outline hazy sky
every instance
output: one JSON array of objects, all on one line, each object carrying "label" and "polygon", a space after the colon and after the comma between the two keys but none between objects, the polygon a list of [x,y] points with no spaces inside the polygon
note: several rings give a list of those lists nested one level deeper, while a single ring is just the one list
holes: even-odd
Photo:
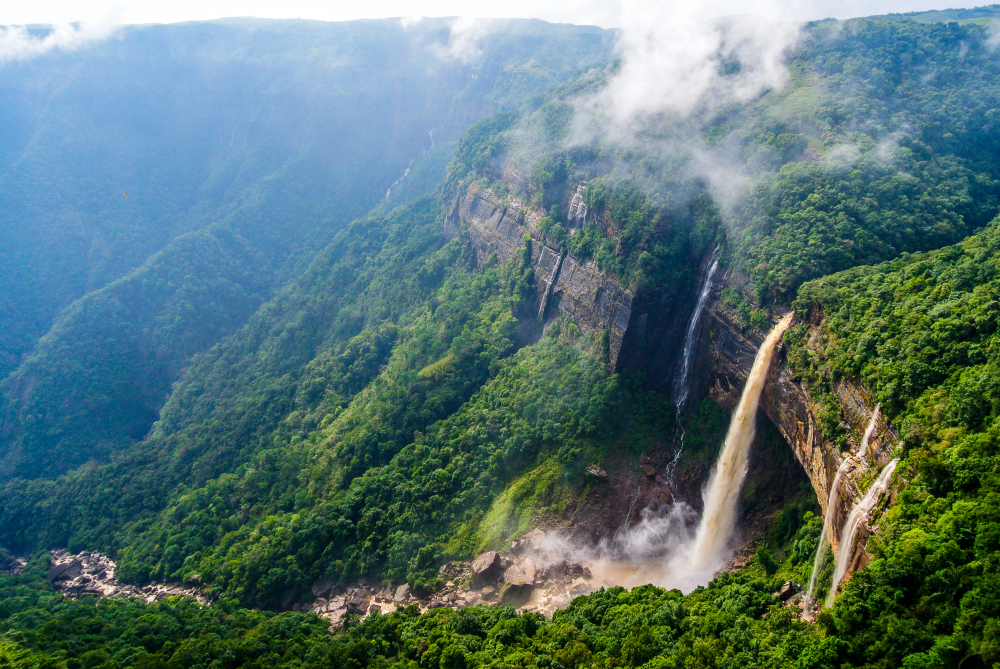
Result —
[{"label": "hazy sky", "polygon": [[829,17],[844,18],[882,13],[911,11],[973,5],[952,0],[738,0],[710,0],[698,3],[624,0],[353,0],[144,0],[33,0],[29,2],[0,2],[0,24],[59,23],[82,21],[117,24],[158,22],[165,23],[235,16],[250,16],[274,18],[306,18],[330,21],[401,16],[534,17],[550,21],[620,27],[630,7],[638,4],[659,5],[687,5],[704,18],[734,14],[754,14],[771,19],[805,20]]}]

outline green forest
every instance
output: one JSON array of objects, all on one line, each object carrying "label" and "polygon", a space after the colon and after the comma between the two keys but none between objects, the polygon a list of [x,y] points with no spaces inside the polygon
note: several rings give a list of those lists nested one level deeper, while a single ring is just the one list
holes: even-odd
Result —
[{"label": "green forest", "polygon": [[[253,667],[541,668],[984,668],[1000,666],[1000,60],[990,22],[995,8],[810,23],[786,57],[789,81],[752,98],[656,119],[629,141],[574,138],[573,115],[620,73],[611,31],[530,21],[504,23],[472,61],[440,60],[449,25],[426,19],[411,33],[398,21],[348,23],[240,20],[132,28],[116,43],[101,44],[69,75],[62,56],[0,66],[0,116],[36,139],[0,149],[0,246],[0,668]],[[750,342],[790,309],[796,316],[779,355],[791,378],[823,408],[822,435],[847,455],[850,426],[833,390],[843,380],[864,386],[900,437],[892,498],[864,549],[872,560],[842,583],[833,604],[810,623],[777,595],[788,581],[808,583],[820,542],[823,514],[807,482],[794,495],[748,479],[741,503],[761,520],[746,562],[689,591],[604,584],[547,617],[504,604],[347,614],[340,629],[307,611],[318,582],[408,585],[421,597],[445,586],[445,566],[504,548],[532,527],[555,527],[601,495],[601,469],[632,468],[686,430],[679,470],[707,473],[724,437],[729,412],[705,382],[682,408],[650,364],[612,365],[607,328],[587,329],[555,305],[543,324],[537,301],[549,282],[533,266],[542,244],[627,289],[636,308],[690,309],[710,255],[720,260],[714,306]],[[182,127],[115,118],[93,89],[122,54],[145,54],[164,86],[142,100],[152,109],[172,94],[178,106],[214,90]],[[63,596],[48,573],[50,549],[105,552],[123,584],[196,583],[211,606],[179,594],[148,603],[130,597]],[[465,193],[489,189],[506,208],[523,201],[538,215],[508,261],[480,253],[457,211]],[[68,122],[80,104],[123,133],[128,137],[75,136]],[[779,432],[768,423],[758,437],[776,472],[798,466]],[[648,354],[655,336],[682,336],[687,312],[624,343]],[[179,44],[199,44],[217,70],[189,60],[156,69]],[[112,205],[79,194],[123,191],[127,162],[155,186],[131,183]],[[726,197],[698,166],[708,161],[739,183]],[[50,111],[38,114],[28,99],[41,78],[52,88]],[[236,71],[259,101],[218,83]],[[574,221],[567,205],[578,188],[590,217]],[[147,88],[128,75],[113,94],[139,96]],[[128,162],[106,157],[123,140]],[[705,326],[703,348],[722,336]],[[350,67],[323,69],[334,54]]]}]

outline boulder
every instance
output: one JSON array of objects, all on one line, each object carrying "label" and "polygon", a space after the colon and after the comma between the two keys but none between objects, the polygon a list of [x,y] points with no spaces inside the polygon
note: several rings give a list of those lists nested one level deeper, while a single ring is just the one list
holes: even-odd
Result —
[{"label": "boulder", "polygon": [[20,558],[10,557],[0,563],[0,572],[16,574],[22,570],[26,563],[26,561]]},{"label": "boulder", "polygon": [[656,477],[656,470],[654,466],[650,464],[647,463],[639,465],[644,474],[648,477]]},{"label": "boulder", "polygon": [[396,588],[393,598],[393,603],[403,603],[409,598],[410,594],[410,584],[402,584]]},{"label": "boulder", "polygon": [[501,604],[508,604],[518,607],[525,605],[531,596],[537,571],[534,564],[529,558],[514,564],[505,571],[503,578],[504,582],[499,594],[499,600]]},{"label": "boulder", "polygon": [[600,468],[595,465],[591,465],[587,467],[587,473],[595,477],[599,481],[604,482],[608,480],[608,475],[606,471]]},{"label": "boulder", "polygon": [[512,552],[517,553],[521,553],[528,550],[536,550],[540,549],[546,533],[542,530],[537,528],[526,534],[519,540],[512,542]]},{"label": "boulder", "polygon": [[800,591],[800,587],[797,583],[790,581],[784,583],[776,595],[780,601],[787,601]]},{"label": "boulder", "polygon": [[83,567],[81,560],[74,560],[74,561],[54,566],[50,568],[47,574],[47,578],[50,583],[62,580],[68,580],[74,578],[82,573]]},{"label": "boulder", "polygon": [[504,583],[509,585],[520,586],[534,583],[537,570],[533,561],[529,559],[525,559],[509,567],[504,573]]},{"label": "boulder", "polygon": [[369,599],[367,593],[363,590],[359,588],[354,590],[347,595],[345,602],[346,607],[349,613],[366,614],[369,607]]},{"label": "boulder", "polygon": [[485,586],[481,591],[481,596],[484,601],[490,601],[495,598],[496,590],[493,586]]},{"label": "boulder", "polygon": [[515,608],[523,606],[527,604],[531,596],[533,589],[533,584],[529,583],[521,585],[517,585],[505,583],[499,593],[499,603],[501,604],[514,606]]},{"label": "boulder", "polygon": [[470,587],[477,589],[495,582],[500,576],[502,572],[501,557],[496,551],[490,551],[479,556],[473,561],[471,570],[472,572]]},{"label": "boulder", "polygon": [[343,623],[343,617],[347,612],[347,608],[340,608],[324,613],[323,617],[331,621],[331,629],[335,630],[340,628]]},{"label": "boulder", "polygon": [[563,560],[556,563],[551,564],[545,567],[536,574],[536,582],[565,576],[570,573],[570,566],[567,560]]},{"label": "boulder", "polygon": [[314,597],[323,597],[329,595],[335,583],[336,582],[332,579],[327,578],[317,582],[312,587],[312,592]]}]

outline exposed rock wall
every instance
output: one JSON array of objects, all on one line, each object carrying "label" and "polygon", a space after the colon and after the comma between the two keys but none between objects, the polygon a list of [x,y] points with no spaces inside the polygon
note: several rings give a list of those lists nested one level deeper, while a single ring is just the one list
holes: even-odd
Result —
[{"label": "exposed rock wall", "polygon": [[558,302],[558,311],[571,319],[585,333],[606,329],[608,335],[610,363],[616,368],[631,315],[633,295],[631,290],[600,270],[593,261],[583,261],[561,253],[547,244],[536,224],[543,215],[516,196],[502,199],[490,190],[472,187],[460,194],[445,224],[446,233],[455,234],[464,222],[480,263],[493,256],[502,264],[518,253],[528,237],[538,293],[538,318],[543,322],[552,312],[551,303]]},{"label": "exposed rock wall", "polygon": [[[836,444],[823,435],[819,422],[819,407],[804,386],[794,379],[787,363],[787,350],[782,346],[771,369],[761,400],[761,410],[776,425],[806,473],[825,514],[835,474],[848,455],[856,453],[875,405],[865,388],[842,381],[833,389],[846,417],[849,448],[842,453]],[[717,280],[706,316],[706,327],[694,368],[701,370],[702,390],[724,406],[736,406],[758,349],[767,333],[740,324],[718,299],[723,286],[739,284],[739,278],[731,272]],[[889,424],[880,416],[865,453],[861,453],[860,462],[849,465],[841,477],[833,526],[829,539],[835,551],[839,544],[839,529],[845,522],[855,501],[861,497],[861,487],[889,462],[898,437]],[[867,563],[863,540],[859,541],[848,572],[853,571]],[[860,537],[865,538],[872,529],[863,524]],[[814,331],[818,325],[810,324]]]}]

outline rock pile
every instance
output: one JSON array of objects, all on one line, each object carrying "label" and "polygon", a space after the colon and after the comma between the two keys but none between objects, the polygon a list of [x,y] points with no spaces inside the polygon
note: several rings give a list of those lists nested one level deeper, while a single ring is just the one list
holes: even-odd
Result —
[{"label": "rock pile", "polygon": [[655,492],[657,501],[661,503],[669,503],[673,498],[674,492],[666,464],[657,462],[648,456],[644,455],[640,459],[640,469],[645,476],[652,480],[655,484],[656,488]]},{"label": "rock pile", "polygon": [[5,573],[14,575],[18,574],[23,570],[27,563],[27,559],[20,557],[10,557],[0,562],[0,573]]},{"label": "rock pile", "polygon": [[141,586],[120,584],[115,577],[115,563],[105,555],[95,552],[84,552],[73,554],[60,550],[50,551],[51,566],[46,576],[54,588],[65,596],[73,598],[88,595],[102,597],[137,597],[148,603],[161,600],[169,596],[180,595],[194,597],[200,604],[208,606],[209,602],[197,588],[180,584],[158,583]]},{"label": "rock pile", "polygon": [[416,595],[409,584],[403,584],[393,589],[362,585],[347,586],[329,581],[320,582],[312,589],[316,599],[307,610],[330,620],[332,629],[343,625],[343,615],[350,613],[366,616],[377,610],[384,615],[406,606],[415,605],[422,611],[442,607],[458,608],[480,604],[505,604],[551,616],[556,609],[567,606],[574,597],[593,591],[591,570],[582,564],[569,561],[562,556],[550,553],[543,546],[544,533],[539,529],[512,543],[510,552],[485,552],[470,562],[453,562],[442,566],[438,574],[445,582],[442,588],[425,596]]}]

